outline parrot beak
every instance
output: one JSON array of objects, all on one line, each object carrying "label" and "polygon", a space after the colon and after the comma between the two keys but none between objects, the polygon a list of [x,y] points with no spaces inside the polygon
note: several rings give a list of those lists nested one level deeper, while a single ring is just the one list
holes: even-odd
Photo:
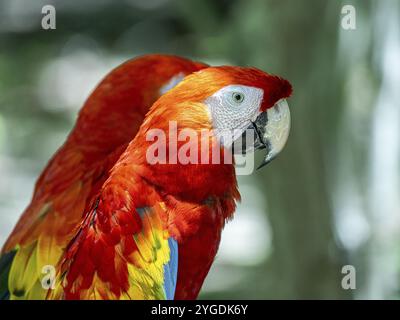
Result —
[{"label": "parrot beak", "polygon": [[257,150],[258,149],[266,149],[267,152],[262,163],[258,167],[257,169],[262,168],[274,159],[278,155],[285,145],[290,131],[290,113],[288,104],[286,100],[282,99],[276,103],[273,107],[266,110],[259,115],[254,122],[252,120],[248,129],[252,129],[254,132],[254,144],[251,149]]}]

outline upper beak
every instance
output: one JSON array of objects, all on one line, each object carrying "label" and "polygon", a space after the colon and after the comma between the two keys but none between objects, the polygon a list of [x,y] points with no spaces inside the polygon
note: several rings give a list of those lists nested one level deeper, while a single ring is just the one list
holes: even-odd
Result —
[{"label": "upper beak", "polygon": [[254,129],[254,142],[253,149],[266,149],[267,151],[263,161],[257,169],[261,168],[273,160],[278,155],[285,145],[290,131],[290,112],[287,100],[283,99],[276,103],[273,107],[268,109],[260,114],[255,121],[250,123],[249,129]]}]

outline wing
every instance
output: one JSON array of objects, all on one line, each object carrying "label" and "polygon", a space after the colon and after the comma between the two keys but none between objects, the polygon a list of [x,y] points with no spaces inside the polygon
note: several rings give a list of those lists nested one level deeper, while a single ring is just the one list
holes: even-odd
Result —
[{"label": "wing", "polygon": [[97,193],[107,177],[109,170],[118,158],[124,148],[120,148],[100,161],[88,167],[85,163],[81,153],[73,148],[63,147],[55,156],[39,179],[32,201],[24,213],[4,246],[3,253],[0,258],[0,299],[41,299],[45,298],[47,291],[42,288],[41,281],[45,274],[43,270],[48,266],[56,266],[68,244],[82,220],[82,216],[92,196]]},{"label": "wing", "polygon": [[161,217],[164,210],[163,204],[159,203],[151,207],[136,208],[132,211],[116,210],[108,219],[100,207],[93,208],[68,249],[54,290],[50,290],[49,299],[173,299],[176,287],[178,264],[178,244],[168,233],[163,226]]}]

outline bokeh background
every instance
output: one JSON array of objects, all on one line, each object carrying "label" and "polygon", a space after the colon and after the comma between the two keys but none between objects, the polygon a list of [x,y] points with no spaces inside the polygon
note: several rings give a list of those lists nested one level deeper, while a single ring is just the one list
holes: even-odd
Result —
[{"label": "bokeh background", "polygon": [[[103,76],[114,67],[132,57],[147,53],[172,53],[200,60],[215,65],[228,64],[258,67],[289,79],[294,87],[294,94],[290,101],[293,123],[290,139],[279,159],[255,174],[238,178],[243,200],[233,221],[226,227],[218,256],[205,284],[200,298],[323,298],[400,298],[400,47],[400,0],[358,0],[336,1],[304,0],[194,0],[127,0],[123,1],[101,0],[80,1],[0,0],[0,245],[4,242],[30,198],[35,180],[51,156],[66,138],[86,97]],[[56,7],[56,30],[42,30],[41,7],[50,3]],[[343,30],[341,9],[347,3],[356,8],[356,30]],[[344,290],[341,286],[343,266],[349,264],[356,268],[356,290]]]}]

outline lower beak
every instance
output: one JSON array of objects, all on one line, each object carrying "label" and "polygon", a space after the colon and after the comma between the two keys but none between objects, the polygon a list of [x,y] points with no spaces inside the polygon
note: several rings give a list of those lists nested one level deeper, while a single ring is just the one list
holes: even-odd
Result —
[{"label": "lower beak", "polygon": [[253,149],[266,149],[267,153],[262,162],[257,169],[260,169],[270,162],[281,152],[287,141],[290,129],[290,112],[288,104],[286,100],[282,99],[271,108],[259,115],[254,122],[251,123],[248,129],[252,129],[254,132],[254,142]]}]

